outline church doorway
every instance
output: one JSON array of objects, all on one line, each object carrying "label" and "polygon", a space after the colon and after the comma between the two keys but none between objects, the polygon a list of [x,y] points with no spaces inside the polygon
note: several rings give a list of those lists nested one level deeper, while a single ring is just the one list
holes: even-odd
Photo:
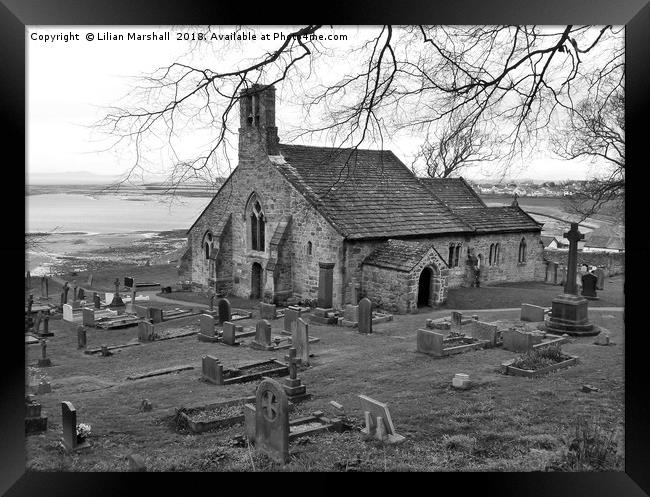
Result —
[{"label": "church doorway", "polygon": [[260,299],[262,296],[262,268],[259,263],[255,262],[252,266],[251,287],[251,299]]},{"label": "church doorway", "polygon": [[430,267],[425,267],[420,275],[419,279],[418,290],[418,294],[417,303],[418,307],[428,306],[430,302],[431,290],[431,285],[433,272]]}]

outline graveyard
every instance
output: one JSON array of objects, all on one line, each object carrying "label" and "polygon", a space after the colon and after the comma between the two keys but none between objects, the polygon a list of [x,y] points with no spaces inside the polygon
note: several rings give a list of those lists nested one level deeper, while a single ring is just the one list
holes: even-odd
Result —
[{"label": "graveyard", "polygon": [[[549,308],[562,287],[539,283],[452,290],[447,305],[372,323],[371,333],[361,333],[359,328],[318,322],[302,312],[302,327],[308,326],[309,350],[292,352],[283,317],[272,318],[257,302],[233,299],[232,308],[246,308],[252,316],[225,325],[217,318],[210,325],[216,340],[199,340],[202,316],[210,312],[206,296],[191,292],[172,292],[170,301],[140,302],[143,307],[157,307],[169,312],[184,305],[176,296],[185,293],[186,308],[196,312],[153,324],[155,339],[140,339],[139,325],[109,329],[85,326],[82,341],[78,323],[51,316],[44,351],[40,341],[26,346],[27,379],[34,393],[27,408],[33,432],[26,436],[27,468],[34,471],[127,471],[146,466],[146,471],[516,471],[575,470],[563,457],[578,427],[585,422],[613,446],[612,457],[594,469],[622,470],[623,460],[624,337],[622,303],[623,276],[609,278],[597,301],[589,301],[589,321],[607,333],[609,346],[598,346],[596,336],[569,336],[560,341],[562,354],[579,358],[567,367],[534,378],[503,373],[503,365],[521,357],[502,332],[495,343],[439,357],[418,351],[418,329],[449,335],[449,331],[427,328],[427,321],[447,321],[454,310],[462,312],[461,331],[478,323],[515,323],[539,335],[538,323],[520,321],[522,302]],[[255,372],[263,362],[276,372],[270,377],[287,392],[287,459],[283,463],[256,449],[255,398],[265,372],[248,381],[205,381],[205,359],[211,357],[212,367],[221,366],[221,377],[231,379]],[[90,434],[72,450],[63,443],[70,422],[63,423],[62,402],[73,405],[77,423],[90,425]],[[388,426],[372,416],[362,396],[386,405],[394,432],[379,436],[368,433],[368,422],[378,434]],[[117,274],[129,274],[124,267],[97,278],[107,292]],[[160,268],[153,278],[141,272],[140,281],[162,281]],[[55,300],[61,288],[51,281],[50,294]],[[287,346],[275,346],[272,337],[284,337]],[[549,335],[534,342],[544,344],[555,340]],[[263,310],[269,325],[259,327]],[[223,339],[226,334],[240,346],[233,346]],[[36,278],[33,292],[37,300],[40,295]],[[287,311],[278,307],[276,317]],[[80,273],[78,283],[88,277]]]}]

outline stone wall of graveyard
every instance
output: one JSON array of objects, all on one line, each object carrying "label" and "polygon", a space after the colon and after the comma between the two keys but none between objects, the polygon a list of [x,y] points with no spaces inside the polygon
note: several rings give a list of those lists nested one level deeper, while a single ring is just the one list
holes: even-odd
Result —
[{"label": "stone wall of graveyard", "polygon": [[[292,215],[292,219],[277,261],[278,278],[276,282],[281,289],[291,288],[293,295],[316,300],[318,292],[318,262],[335,262],[333,303],[336,307],[341,307],[342,268],[339,262],[342,257],[343,238],[336,231],[277,170],[260,144],[256,128],[240,129],[239,164],[191,229],[188,238],[192,248],[192,282],[203,288],[208,285],[208,262],[202,254],[202,239],[208,229],[214,230],[231,212],[230,233],[226,232],[222,238],[219,257],[225,271],[229,270],[232,277],[231,294],[247,298],[251,293],[252,265],[257,261],[262,267],[262,287],[266,290],[273,287],[273,274],[265,269],[270,257],[269,244],[280,221],[286,216]],[[252,251],[245,211],[253,191],[257,194],[263,209],[266,223],[265,234],[265,251]],[[312,255],[307,254],[307,244],[312,241]]]},{"label": "stone wall of graveyard", "polygon": [[[461,248],[458,267],[448,268],[448,288],[456,288],[462,286],[467,286],[467,279],[465,263],[469,248],[473,248],[476,256],[481,255],[483,260],[481,274],[481,282],[486,283],[543,280],[545,276],[545,265],[543,259],[543,247],[539,233],[513,233],[472,236],[460,236],[456,235],[430,238],[408,239],[416,241],[427,241],[431,243],[446,263],[450,244],[461,244]],[[362,280],[362,262],[372,251],[384,242],[380,240],[364,241],[346,241],[345,259],[346,263],[346,274],[345,301],[350,302],[350,291],[348,283],[354,279],[360,284]],[[500,261],[498,265],[489,265],[490,244],[500,243]],[[522,238],[525,238],[527,251],[525,263],[518,263],[519,245]],[[366,296],[366,291],[362,286],[360,290],[360,296]],[[394,274],[407,274],[396,272]]]},{"label": "stone wall of graveyard", "polygon": [[[595,266],[603,268],[607,276],[612,276],[625,273],[625,253],[591,252],[578,251],[578,265],[585,263],[591,266]],[[548,261],[552,261],[557,263],[561,266],[566,266],[568,258],[568,250],[544,249],[544,259]]]}]

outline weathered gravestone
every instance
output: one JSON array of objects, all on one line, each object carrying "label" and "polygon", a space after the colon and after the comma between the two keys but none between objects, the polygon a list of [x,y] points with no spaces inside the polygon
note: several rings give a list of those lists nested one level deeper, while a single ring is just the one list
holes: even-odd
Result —
[{"label": "weathered gravestone", "polygon": [[222,342],[228,345],[234,346],[239,345],[236,338],[236,333],[240,333],[244,331],[242,326],[238,326],[233,323],[229,322],[223,322]]},{"label": "weathered gravestone", "polygon": [[287,356],[284,357],[289,366],[289,378],[285,378],[284,382],[285,382],[284,386],[288,399],[295,403],[310,397],[310,394],[306,394],[306,386],[301,384],[301,380],[297,376],[297,367],[299,360],[297,357],[297,352],[295,348],[291,347]]},{"label": "weathered gravestone", "polygon": [[155,324],[163,322],[163,310],[160,308],[152,307],[148,307],[149,317],[152,321]]},{"label": "weathered gravestone", "polygon": [[470,378],[468,374],[461,373],[457,373],[452,379],[452,387],[459,389],[466,389],[470,388],[471,384]]},{"label": "weathered gravestone", "polygon": [[530,304],[523,303],[521,306],[521,313],[520,317],[521,321],[526,321],[535,322],[544,321],[545,315],[545,310],[543,307]]},{"label": "weathered gravestone", "polygon": [[417,351],[423,353],[439,356],[443,354],[443,343],[444,335],[430,330],[418,329],[417,332]]},{"label": "weathered gravestone", "polygon": [[46,340],[42,340],[40,341],[42,356],[38,361],[38,366],[41,367],[48,367],[52,366],[50,358],[47,357],[47,345]]},{"label": "weathered gravestone", "polygon": [[545,282],[551,284],[557,284],[558,272],[558,263],[551,261],[547,261],[546,269]]},{"label": "weathered gravestone", "polygon": [[454,326],[458,326],[462,325],[462,320],[463,316],[462,313],[456,311],[452,311],[451,314],[451,323],[452,327]]},{"label": "weathered gravestone", "polygon": [[148,321],[144,320],[139,322],[138,323],[138,340],[142,342],[147,342],[155,340],[155,329],[154,324]]},{"label": "weathered gravestone", "polygon": [[77,296],[79,301],[84,300],[85,300],[85,292],[83,288],[79,288]]},{"label": "weathered gravestone", "polygon": [[582,290],[581,295],[591,300],[597,300],[597,294],[596,289],[598,278],[595,274],[588,273],[582,276]]},{"label": "weathered gravestone", "polygon": [[256,349],[263,350],[272,350],[273,346],[271,343],[271,324],[266,320],[261,320],[257,322],[256,329],[256,334],[254,339],[251,343],[251,347]]},{"label": "weathered gravestone", "polygon": [[115,292],[109,305],[109,307],[113,308],[116,307],[125,307],[125,304],[119,294],[119,279],[115,279],[114,283],[115,287]]},{"label": "weathered gravestone", "polygon": [[463,326],[462,328],[465,334],[479,340],[486,340],[489,342],[489,346],[494,347],[497,345],[498,326],[472,319],[473,320]]},{"label": "weathered gravestone", "polygon": [[597,277],[596,289],[599,290],[604,290],[605,272],[602,268],[598,268],[593,271],[593,272]]},{"label": "weathered gravestone", "polygon": [[361,333],[372,333],[372,303],[369,299],[364,297],[359,303],[358,318],[358,331]]},{"label": "weathered gravestone", "polygon": [[345,326],[355,327],[358,326],[359,316],[359,305],[346,304],[344,310],[344,314],[343,318],[342,323]]},{"label": "weathered gravestone", "polygon": [[42,415],[42,408],[41,404],[33,400],[32,396],[30,395],[26,397],[25,433],[33,433],[47,430],[47,417]]},{"label": "weathered gravestone", "polygon": [[101,307],[101,300],[98,293],[97,292],[93,292],[93,298],[94,308],[96,309],[100,309]]},{"label": "weathered gravestone", "polygon": [[272,320],[276,318],[276,304],[271,304],[260,302],[260,318],[267,320]]},{"label": "weathered gravestone", "polygon": [[132,277],[124,277],[124,286],[129,288],[133,288],[134,286],[134,278]]},{"label": "weathered gravestone", "polygon": [[77,436],[77,413],[72,403],[64,400],[61,404],[62,410],[63,443],[66,449],[71,450],[79,449],[88,445],[87,441],[80,443]]},{"label": "weathered gravestone", "polygon": [[135,305],[134,308],[136,314],[138,318],[147,319],[148,319],[149,315],[148,309],[147,307]]},{"label": "weathered gravestone", "polygon": [[309,338],[308,325],[302,318],[298,318],[294,327],[294,331],[292,333],[292,347],[296,349],[298,359],[302,365],[309,366]]},{"label": "weathered gravestone", "polygon": [[40,329],[40,325],[43,315],[42,311],[38,311],[34,320],[34,325],[33,325],[35,334],[38,334]]},{"label": "weathered gravestone", "polygon": [[50,317],[49,314],[45,314],[44,318],[43,319],[43,332],[39,335],[46,336],[50,336],[54,334],[49,332],[49,321]]},{"label": "weathered gravestone", "polygon": [[63,320],[70,322],[73,322],[74,318],[73,310],[73,306],[69,304],[64,304],[62,307]]},{"label": "weathered gravestone", "polygon": [[267,378],[262,381],[257,389],[255,411],[255,442],[256,450],[264,453],[272,459],[283,464],[289,461],[289,428],[288,399],[283,387],[277,381]]},{"label": "weathered gravestone", "polygon": [[216,335],[215,326],[216,326],[215,319],[213,316],[207,314],[203,314],[199,316],[200,326],[200,331],[197,335],[199,341],[216,341],[219,339]]},{"label": "weathered gravestone", "polygon": [[79,300],[78,297],[78,287],[76,283],[77,282],[73,282],[74,286],[73,287],[73,301],[75,301]]},{"label": "weathered gravestone", "polygon": [[227,321],[230,321],[232,317],[232,312],[231,305],[228,299],[220,298],[217,303],[218,311],[218,324],[222,324]]},{"label": "weathered gravestone", "polygon": [[86,329],[82,326],[81,326],[77,328],[78,346],[79,349],[86,348],[87,340]]},{"label": "weathered gravestone", "polygon": [[288,333],[292,333],[293,328],[292,327],[293,325],[301,315],[301,312],[298,310],[287,308],[285,311],[284,316],[283,327],[283,331]]},{"label": "weathered gravestone", "polygon": [[373,437],[387,443],[398,443],[404,441],[404,437],[396,433],[394,425],[387,404],[379,402],[365,395],[358,395],[361,402],[361,407],[364,412],[365,422],[365,426],[361,431],[369,437]]},{"label": "weathered gravestone", "polygon": [[319,271],[318,294],[318,305],[320,308],[329,309],[332,307],[333,297],[333,269],[336,263],[329,263],[319,262]]},{"label": "weathered gravestone", "polygon": [[93,275],[94,274],[90,273],[87,280],[87,286],[92,287],[93,281]]},{"label": "weathered gravestone", "polygon": [[95,314],[93,309],[83,307],[82,312],[82,322],[84,326],[89,326],[94,327],[95,325]]},{"label": "weathered gravestone", "polygon": [[218,377],[217,369],[219,365],[219,359],[209,355],[202,358],[202,378],[203,380],[213,384],[219,384]]},{"label": "weathered gravestone", "polygon": [[503,349],[519,353],[524,353],[532,350],[534,345],[541,343],[543,339],[542,334],[536,333],[521,332],[516,330],[505,330],[502,332],[503,344]]},{"label": "weathered gravestone", "polygon": [[64,305],[68,301],[69,285],[67,281],[66,281],[63,286],[63,301]]}]

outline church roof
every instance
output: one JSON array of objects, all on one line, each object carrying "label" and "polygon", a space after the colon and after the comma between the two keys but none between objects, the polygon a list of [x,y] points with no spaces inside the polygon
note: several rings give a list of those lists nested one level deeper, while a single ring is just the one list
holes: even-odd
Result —
[{"label": "church roof", "polygon": [[282,160],[271,159],[278,169],[333,226],[347,238],[354,239],[440,234],[473,231],[471,227],[421,184],[408,168],[390,151],[342,149],[279,144]]},{"label": "church roof", "polygon": [[467,183],[463,178],[419,178],[419,181],[437,197],[448,205],[451,209],[460,209],[476,207],[486,207],[486,205],[476,192]]},{"label": "church roof", "polygon": [[419,263],[429,250],[435,250],[430,243],[419,241],[409,241],[390,239],[377,248],[363,260],[363,265],[371,265],[405,272],[409,272]]},{"label": "church roof", "polygon": [[520,231],[541,230],[542,224],[536,221],[526,213],[519,206],[508,206],[500,207],[483,207],[459,209],[456,212],[462,219],[476,229],[477,232],[497,232]]}]

